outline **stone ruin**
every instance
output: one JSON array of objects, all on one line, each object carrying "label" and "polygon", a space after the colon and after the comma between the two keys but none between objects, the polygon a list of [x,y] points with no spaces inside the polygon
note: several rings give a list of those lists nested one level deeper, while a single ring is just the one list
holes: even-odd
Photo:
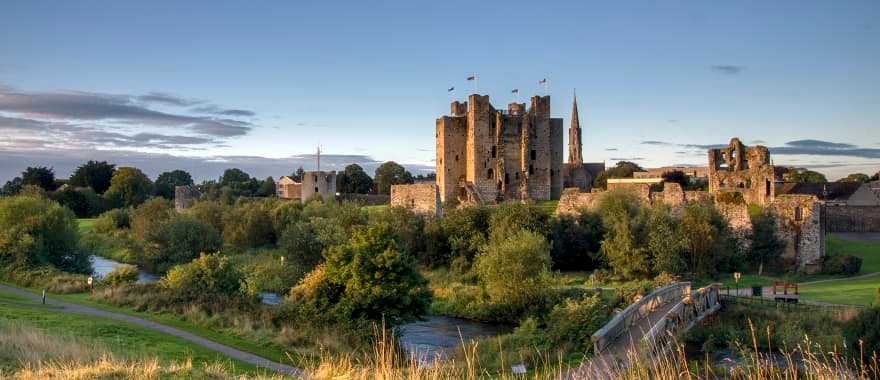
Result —
[{"label": "stone ruin", "polygon": [[188,186],[175,186],[175,192],[174,201],[176,211],[181,211],[187,209],[201,197],[201,192],[198,186],[194,185]]},{"label": "stone ruin", "polygon": [[709,191],[715,194],[723,192],[735,192],[741,194],[747,203],[756,204],[766,206],[774,199],[776,182],[775,171],[770,161],[768,149],[763,146],[747,147],[737,138],[732,138],[727,148],[713,149],[708,150]]}]

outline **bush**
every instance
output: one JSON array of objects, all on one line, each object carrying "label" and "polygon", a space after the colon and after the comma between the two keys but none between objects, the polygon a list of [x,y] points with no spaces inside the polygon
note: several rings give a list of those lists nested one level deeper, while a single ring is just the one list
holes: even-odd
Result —
[{"label": "bush", "polygon": [[82,218],[88,218],[97,215],[102,211],[103,205],[102,200],[99,195],[90,188],[73,188],[69,186],[58,190],[51,194],[51,198],[57,201],[62,205],[73,211],[76,216]]},{"label": "bush", "polygon": [[502,239],[510,236],[521,230],[526,230],[534,232],[543,236],[547,235],[549,231],[548,224],[548,215],[531,206],[518,202],[508,202],[500,205],[492,210],[489,220],[489,239]]},{"label": "bush", "polygon": [[186,209],[185,213],[194,217],[201,222],[214,228],[218,233],[222,233],[224,228],[223,218],[227,207],[216,201],[200,201],[193,204],[190,208]]},{"label": "bush", "polygon": [[590,270],[596,268],[599,264],[597,258],[604,232],[601,220],[598,215],[590,212],[583,212],[576,217],[562,216],[554,219],[552,225],[552,247],[551,256],[554,270]]},{"label": "bush", "polygon": [[102,213],[93,224],[93,231],[100,233],[110,233],[122,229],[130,228],[130,214],[128,209],[115,209]]},{"label": "bush", "polygon": [[0,268],[0,277],[7,281],[26,287],[40,289],[44,289],[52,293],[63,294],[80,293],[86,291],[88,288],[87,280],[88,276],[84,274],[77,274],[61,272],[56,268],[49,266],[43,266],[31,269],[16,267]]},{"label": "bush", "polygon": [[322,261],[322,252],[325,247],[323,243],[319,240],[319,236],[313,225],[307,222],[298,222],[287,227],[281,235],[278,242],[278,248],[288,261],[295,263],[305,270],[310,271]]},{"label": "bush", "polygon": [[136,239],[144,241],[148,235],[165,224],[174,214],[174,210],[170,202],[162,198],[153,198],[134,209],[130,214],[130,218],[131,230]]},{"label": "bush", "polygon": [[245,267],[244,281],[245,291],[249,294],[254,295],[260,292],[272,292],[282,294],[291,289],[309,271],[304,269],[301,265],[286,259],[283,262],[279,257],[271,256]]},{"label": "bush", "polygon": [[224,219],[224,223],[223,238],[225,243],[240,248],[254,248],[268,245],[274,241],[274,232],[271,218],[269,214],[260,202],[252,202],[239,205],[229,211]]},{"label": "bush", "polygon": [[279,201],[272,210],[271,215],[273,228],[276,234],[279,236],[290,226],[302,219],[303,205],[301,202],[297,202]]},{"label": "bush", "polygon": [[602,253],[615,273],[627,279],[648,277],[651,272],[650,251],[644,247],[642,232],[645,224],[645,213],[643,209],[641,200],[631,191],[623,189],[609,191],[599,202],[598,209],[607,232],[601,247]]},{"label": "bush", "polygon": [[591,351],[593,344],[591,340],[592,334],[599,329],[607,322],[610,310],[597,294],[580,300],[568,299],[554,307],[547,317],[547,336],[556,347],[568,352],[574,351],[584,353]]},{"label": "bush", "polygon": [[751,222],[753,227],[751,239],[752,241],[751,249],[747,252],[746,260],[756,269],[759,275],[763,273],[765,265],[772,267],[779,267],[779,260],[785,247],[786,242],[779,238],[776,232],[776,224],[773,215],[765,211],[757,212],[753,214],[750,209]]},{"label": "bush", "polygon": [[137,267],[130,265],[120,265],[108,274],[102,279],[102,283],[115,287],[116,286],[131,284],[137,282],[139,275]]},{"label": "bush", "polygon": [[300,305],[306,314],[317,318],[334,319],[338,322],[377,321],[383,318],[393,325],[425,314],[430,303],[431,294],[426,281],[416,269],[412,257],[399,251],[390,230],[383,226],[370,226],[355,231],[348,243],[333,247],[327,251],[325,265],[312,271],[292,293],[292,300]]},{"label": "bush", "polygon": [[450,260],[454,261],[461,258],[468,267],[479,251],[486,243],[488,239],[487,234],[489,226],[489,211],[486,207],[475,206],[473,207],[466,207],[454,208],[445,213],[444,217],[440,221],[444,236],[448,239],[448,243],[450,248]]},{"label": "bush", "polygon": [[477,257],[474,268],[492,303],[500,305],[507,305],[513,310],[522,310],[541,298],[548,285],[550,264],[549,247],[543,236],[531,231],[524,230],[504,239],[496,239],[491,242],[485,248]]},{"label": "bush", "polygon": [[425,250],[425,239],[423,233],[425,222],[423,217],[406,208],[400,207],[388,207],[369,215],[368,220],[369,225],[383,226],[389,230],[402,253],[417,257]]},{"label": "bush", "polygon": [[153,192],[153,184],[146,175],[137,168],[127,167],[120,167],[113,173],[110,186],[104,195],[108,202],[115,207],[125,207],[136,206],[146,201]]},{"label": "bush", "polygon": [[839,254],[837,255],[827,256],[823,264],[823,272],[827,274],[844,275],[853,275],[860,272],[862,263],[862,259],[856,256],[844,254]]},{"label": "bush", "polygon": [[219,250],[222,243],[218,234],[213,228],[188,215],[177,215],[158,227],[150,231],[145,239],[144,256],[142,262],[144,266],[149,272],[162,273],[177,264],[189,262],[203,253],[212,253]]},{"label": "bush", "polygon": [[189,263],[173,267],[160,281],[160,286],[178,301],[193,300],[210,300],[215,297],[226,297],[236,295],[241,290],[242,275],[230,262],[228,258],[217,254],[204,254]]},{"label": "bush", "polygon": [[87,253],[79,248],[79,231],[76,219],[71,211],[48,199],[23,196],[0,198],[0,263],[28,268],[46,265],[51,265],[63,271],[86,273],[91,272],[91,265]]},{"label": "bush", "polygon": [[854,318],[844,324],[843,333],[847,346],[855,355],[859,355],[860,351],[863,351],[866,358],[872,357],[872,353],[880,354],[880,307],[875,306],[864,309]]}]

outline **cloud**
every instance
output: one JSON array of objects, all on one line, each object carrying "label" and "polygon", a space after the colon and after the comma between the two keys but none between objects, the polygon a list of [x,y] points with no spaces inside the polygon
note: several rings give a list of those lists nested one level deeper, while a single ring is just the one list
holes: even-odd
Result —
[{"label": "cloud", "polygon": [[[139,97],[128,95],[119,95],[83,92],[27,92],[4,89],[0,92],[0,111],[22,117],[54,121],[77,122],[86,121],[111,124],[146,127],[183,128],[195,133],[215,137],[229,137],[245,135],[256,126],[250,123],[238,120],[162,112],[150,108],[139,101]],[[167,104],[187,102],[180,98],[160,93],[144,95],[151,101]]]},{"label": "cloud", "polygon": [[247,110],[239,109],[224,109],[216,105],[206,105],[204,106],[196,107],[191,109],[191,111],[198,113],[220,115],[220,116],[241,117],[252,117],[256,115],[255,112]]},{"label": "cloud", "polygon": [[141,95],[136,97],[138,101],[149,103],[157,103],[174,106],[182,107],[186,107],[201,103],[204,101],[183,98],[173,95],[160,92],[152,92],[145,95]]},{"label": "cloud", "polygon": [[641,157],[625,157],[623,158],[610,158],[611,161],[636,161],[645,160],[645,158]]},{"label": "cloud", "polygon": [[717,73],[725,75],[737,75],[744,71],[747,67],[740,65],[736,65],[725,64],[721,65],[716,65],[710,66],[711,70],[715,71]]},{"label": "cloud", "polygon": [[803,140],[798,140],[787,142],[786,145],[793,147],[804,148],[827,149],[849,149],[856,148],[856,146],[851,144],[843,143],[837,143],[811,139],[807,139]]},{"label": "cloud", "polygon": [[618,151],[618,148],[607,148],[604,150],[609,151]]},{"label": "cloud", "polygon": [[874,148],[864,148],[848,143],[840,143],[809,139],[786,142],[785,146],[777,147],[770,147],[769,149],[772,154],[783,155],[806,155],[829,156],[851,157],[875,159],[880,157],[880,149]]},{"label": "cloud", "polygon": [[[278,177],[292,173],[300,166],[310,171],[315,169],[315,155],[310,154],[279,158],[270,158],[254,156],[229,156],[189,157],[124,150],[109,150],[101,151],[77,149],[40,151],[28,150],[8,150],[0,142],[0,182],[4,182],[20,174],[26,167],[35,165],[53,167],[58,178],[66,178],[80,165],[89,160],[105,160],[120,166],[132,166],[140,168],[149,176],[154,179],[162,172],[178,169],[187,170],[197,181],[217,179],[226,168],[239,168],[257,178]],[[382,162],[370,156],[366,155],[321,154],[321,169],[342,171],[348,164],[355,163],[363,167],[370,176]],[[434,171],[434,166],[414,164],[401,164],[412,173],[425,173]]]},{"label": "cloud", "polygon": [[766,144],[766,142],[762,140],[754,140],[750,141],[750,144],[754,145],[765,144]]},{"label": "cloud", "polygon": [[646,141],[642,141],[641,144],[644,145],[664,146],[670,146],[675,144],[673,144],[668,142],[652,140],[648,140]]}]

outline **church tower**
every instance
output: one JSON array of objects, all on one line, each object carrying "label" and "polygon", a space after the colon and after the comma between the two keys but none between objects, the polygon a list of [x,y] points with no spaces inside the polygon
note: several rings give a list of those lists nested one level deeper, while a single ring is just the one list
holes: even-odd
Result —
[{"label": "church tower", "polygon": [[583,164],[582,145],[582,131],[579,124],[579,120],[576,97],[576,93],[575,92],[573,103],[572,113],[569,132],[569,147],[568,164]]}]

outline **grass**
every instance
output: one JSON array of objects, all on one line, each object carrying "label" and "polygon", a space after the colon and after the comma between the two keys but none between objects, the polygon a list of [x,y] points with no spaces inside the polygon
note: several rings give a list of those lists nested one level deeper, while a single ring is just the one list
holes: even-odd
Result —
[{"label": "grass", "polygon": [[[191,343],[176,337],[126,322],[90,316],[60,312],[57,307],[49,306],[0,290],[0,323],[9,326],[25,326],[11,328],[10,331],[35,330],[46,335],[62,337],[67,340],[81,343],[87,347],[99,347],[120,357],[135,359],[155,359],[162,363],[169,363],[189,358],[200,366],[222,365],[231,367],[235,373],[254,373],[263,371],[252,365],[232,359],[214,351]],[[7,359],[1,364],[8,369],[14,366],[8,353],[2,357]],[[2,334],[5,342],[11,338],[9,332]]]},{"label": "grass", "polygon": [[880,275],[861,279],[850,279],[800,286],[799,291],[801,298],[811,300],[842,304],[850,304],[863,305],[878,304],[878,291],[880,291]]},{"label": "grass", "polygon": [[536,209],[541,210],[549,214],[554,214],[558,205],[559,200],[537,200],[534,206]]},{"label": "grass", "polygon": [[94,223],[97,219],[95,218],[81,218],[78,221],[79,232],[84,234],[92,231]]}]

